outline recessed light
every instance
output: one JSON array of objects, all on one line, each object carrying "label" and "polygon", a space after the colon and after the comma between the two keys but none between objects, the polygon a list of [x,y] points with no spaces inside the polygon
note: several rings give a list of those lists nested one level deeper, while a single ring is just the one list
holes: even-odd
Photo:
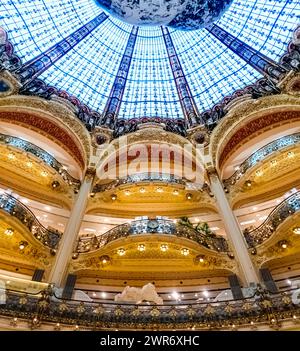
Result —
[{"label": "recessed light", "polygon": [[181,254],[185,256],[188,256],[189,254],[189,249],[185,248],[182,248],[181,250]]},{"label": "recessed light", "polygon": [[121,248],[117,250],[118,255],[120,256],[124,256],[126,252],[124,248]]},{"label": "recessed light", "polygon": [[295,227],[294,229],[293,227],[293,231],[295,234],[299,234],[300,236],[300,227]]},{"label": "recessed light", "polygon": [[142,252],[146,250],[146,248],[144,244],[139,244],[137,248],[138,250],[138,251]]},{"label": "recessed light", "polygon": [[162,244],[160,247],[160,248],[162,252],[166,252],[168,249],[168,245],[166,244]]}]

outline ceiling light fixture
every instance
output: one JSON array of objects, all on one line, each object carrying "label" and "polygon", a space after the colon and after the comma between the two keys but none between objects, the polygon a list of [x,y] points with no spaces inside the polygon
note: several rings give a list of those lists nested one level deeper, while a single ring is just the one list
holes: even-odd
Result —
[{"label": "ceiling light fixture", "polygon": [[124,256],[126,252],[124,248],[121,248],[117,250],[118,255],[120,256]]},{"label": "ceiling light fixture", "polygon": [[12,236],[14,233],[14,229],[12,228],[7,228],[4,233],[8,236]]},{"label": "ceiling light fixture", "polygon": [[160,248],[162,252],[166,252],[168,249],[168,245],[166,244],[162,244],[160,247]]},{"label": "ceiling light fixture", "polygon": [[300,235],[300,227],[294,227],[293,230],[294,233]]},{"label": "ceiling light fixture", "polygon": [[181,254],[185,256],[188,256],[190,252],[188,248],[182,248],[181,250]]},{"label": "ceiling light fixture", "polygon": [[146,250],[146,248],[144,244],[139,244],[137,248],[138,250],[138,251],[142,252]]}]

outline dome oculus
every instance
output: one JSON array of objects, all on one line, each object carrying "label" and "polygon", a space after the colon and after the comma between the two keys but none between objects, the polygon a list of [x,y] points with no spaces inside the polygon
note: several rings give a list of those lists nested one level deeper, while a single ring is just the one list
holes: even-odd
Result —
[{"label": "dome oculus", "polygon": [[113,16],[118,18],[130,24],[141,26],[158,26],[162,25],[172,27],[181,30],[196,30],[204,27],[220,18],[223,13],[227,10],[233,1],[234,0],[95,0],[100,7],[107,11]]}]

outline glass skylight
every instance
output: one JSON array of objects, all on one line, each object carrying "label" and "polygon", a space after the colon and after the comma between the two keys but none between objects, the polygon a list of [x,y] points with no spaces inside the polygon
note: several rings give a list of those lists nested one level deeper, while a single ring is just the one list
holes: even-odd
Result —
[{"label": "glass skylight", "polygon": [[[101,113],[104,109],[132,28],[133,27],[114,18],[109,17],[80,43],[39,77],[49,83],[77,97],[93,109]],[[261,77],[259,73],[236,55],[204,29],[187,32],[170,29],[170,34],[200,113],[210,108],[225,96],[252,83]],[[102,10],[91,0],[0,0],[0,25],[8,32],[10,41],[14,44],[16,53],[21,57],[24,63],[43,52],[100,14]],[[183,116],[173,76],[160,27],[143,27],[139,30],[121,106],[119,118],[159,117],[166,118],[182,118]],[[235,0],[230,8],[216,24],[257,50],[276,61],[284,52],[295,28],[300,22],[300,0]]]}]

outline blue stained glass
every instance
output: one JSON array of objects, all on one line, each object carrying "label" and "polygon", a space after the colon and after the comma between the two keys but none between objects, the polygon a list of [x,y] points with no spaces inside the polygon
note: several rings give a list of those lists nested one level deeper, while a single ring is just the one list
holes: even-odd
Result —
[{"label": "blue stained glass", "polygon": [[[102,113],[108,97],[131,31],[132,26],[110,17],[105,21],[79,44],[40,76],[45,81],[76,96],[93,109]],[[0,0],[0,24],[8,33],[18,55],[26,62],[43,52],[100,14],[102,10],[91,0]],[[172,39],[200,113],[211,107],[225,96],[256,81],[261,75],[216,39],[205,29],[187,32],[170,29]],[[147,116],[169,118],[183,117],[183,116],[160,27],[142,27],[139,31],[119,116],[121,118],[130,118]],[[217,23],[222,28],[277,62],[285,50],[295,28],[300,21],[300,0],[235,0],[230,8]]]}]

